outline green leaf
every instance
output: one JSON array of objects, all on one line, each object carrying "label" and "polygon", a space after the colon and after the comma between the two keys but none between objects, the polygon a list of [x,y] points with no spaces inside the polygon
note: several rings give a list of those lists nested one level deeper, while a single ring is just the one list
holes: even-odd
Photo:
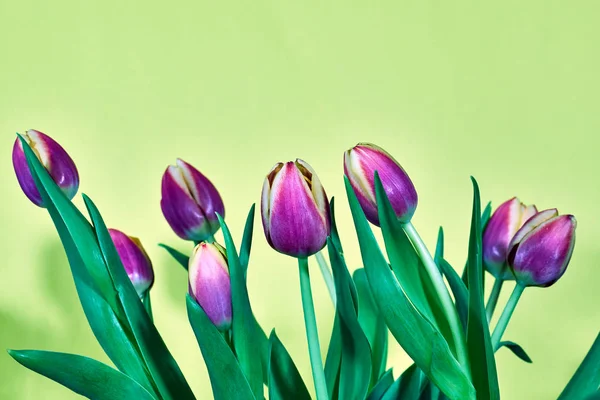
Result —
[{"label": "green leaf", "polygon": [[421,374],[415,363],[402,373],[402,374],[390,387],[382,398],[382,400],[394,400],[398,399],[407,400],[418,400],[421,393]]},{"label": "green leaf", "polygon": [[379,311],[369,285],[365,271],[361,268],[354,272],[353,277],[357,289],[359,300],[358,320],[369,342],[371,353],[372,364],[371,381],[370,387],[374,386],[384,374],[387,362],[388,344],[388,330],[383,316]]},{"label": "green leaf", "polygon": [[379,380],[374,386],[367,398],[367,400],[381,400],[385,393],[394,382],[393,376],[392,369],[389,369],[383,374]]},{"label": "green leaf", "polygon": [[531,358],[530,358],[522,347],[516,343],[509,341],[503,341],[499,343],[499,348],[503,346],[507,348],[513,352],[513,354],[525,362],[529,363],[533,363],[532,362]]},{"label": "green leaf", "polygon": [[150,373],[162,396],[166,399],[196,399],[178,366],[148,314],[124,268],[105,224],[96,206],[89,197],[83,195],[85,203],[93,223],[98,242],[112,281],[118,293],[118,297],[134,337]]},{"label": "green leaf", "polygon": [[434,257],[434,259],[437,263],[439,259],[443,258],[444,256],[444,232],[442,227],[440,225],[440,227],[438,231],[438,235],[435,252]]},{"label": "green leaf", "polygon": [[23,138],[19,135],[34,180],[62,241],[71,269],[78,295],[90,327],[102,348],[118,369],[138,382],[150,392],[155,393],[155,389],[139,351],[131,340],[132,333],[126,323],[115,312],[115,308],[120,310],[115,289],[106,267],[92,228],[88,221],[70,201],[56,184]]},{"label": "green leaf", "polygon": [[163,248],[187,271],[188,269],[189,260],[189,256],[184,254],[181,252],[165,244],[159,242],[158,246]]},{"label": "green leaf", "polygon": [[[482,214],[481,219],[481,231],[484,232],[485,228],[487,225],[491,216],[492,211],[492,207],[491,202],[488,202]],[[468,289],[468,283],[467,268],[468,262],[467,262],[464,267],[461,278],[465,284],[465,285]]]},{"label": "green leaf", "polygon": [[380,311],[383,315],[390,330],[398,342],[426,375],[451,399],[474,399],[474,390],[467,376],[453,355],[447,343],[439,331],[428,320],[423,317],[408,299],[389,267],[379,247],[367,220],[348,180],[345,178],[346,190],[359,242],[363,262],[371,290]]},{"label": "green leaf", "polygon": [[226,342],[222,335],[213,324],[199,305],[187,294],[186,301],[189,320],[196,337],[209,373],[213,394],[215,400],[249,400],[262,399],[262,396],[255,398],[238,362],[229,346]]},{"label": "green leaf", "polygon": [[468,314],[469,296],[467,288],[461,278],[451,265],[441,256],[436,262],[449,284],[455,300],[455,304],[463,329],[467,329]]},{"label": "green leaf", "polygon": [[339,315],[336,312],[329,344],[325,362],[324,370],[329,399],[336,399],[339,392],[339,382],[342,353],[342,342],[341,323]]},{"label": "green leaf", "polygon": [[475,179],[471,177],[474,189],[473,207],[469,245],[468,267],[469,297],[469,306],[467,330],[467,344],[471,369],[472,381],[477,393],[477,399],[495,400],[499,398],[499,389],[493,348],[491,344],[488,322],[485,311],[482,280],[483,276],[482,261],[482,235],[480,201],[479,188]]},{"label": "green leaf", "polygon": [[292,359],[282,343],[278,338],[274,330],[272,330],[269,341],[269,377],[268,384],[270,400],[302,399],[310,400],[311,398],[307,388],[300,375]]},{"label": "green leaf", "polygon": [[386,249],[391,266],[400,285],[408,298],[422,315],[440,331],[453,350],[455,348],[453,335],[440,298],[432,281],[414,247],[405,232],[393,209],[377,172],[375,172],[375,187],[380,223]]},{"label": "green leaf", "polygon": [[104,364],[93,359],[77,355],[53,352],[30,350],[15,351],[9,350],[9,354],[19,363],[27,368],[40,374],[68,388],[74,392],[91,399],[104,400],[126,400],[130,399],[143,400],[155,400],[153,396],[139,384],[126,375]]},{"label": "green leaf", "polygon": [[589,351],[573,376],[559,397],[559,400],[581,399],[587,396],[594,398],[598,396],[597,392],[600,386],[600,332],[596,338]]},{"label": "green leaf", "polygon": [[252,390],[252,392],[257,399],[262,398],[263,394],[263,376],[260,347],[256,345],[255,340],[259,333],[257,330],[257,323],[252,311],[249,299],[244,271],[240,263],[236,249],[228,227],[220,215],[217,214],[224,238],[230,274],[231,286],[233,319],[232,322],[233,342],[236,355],[242,370]]},{"label": "green leaf", "polygon": [[239,261],[242,268],[244,272],[244,276],[246,276],[249,262],[249,258],[252,244],[253,233],[253,229],[255,210],[255,204],[252,204],[247,217],[242,238],[240,249]]},{"label": "green leaf", "polygon": [[358,321],[358,316],[351,290],[354,285],[345,263],[338,251],[336,250],[332,240],[328,237],[328,251],[335,283],[336,293],[336,312],[339,316],[342,342],[342,351],[339,384],[339,399],[365,399],[370,386],[371,372],[371,353],[369,343]]},{"label": "green leaf", "polygon": [[150,290],[147,290],[144,294],[142,300],[142,302],[151,321],[153,321],[153,315],[151,303],[150,294]]}]

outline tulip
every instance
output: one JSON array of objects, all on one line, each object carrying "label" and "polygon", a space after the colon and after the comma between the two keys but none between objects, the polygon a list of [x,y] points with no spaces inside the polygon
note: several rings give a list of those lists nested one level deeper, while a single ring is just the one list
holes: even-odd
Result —
[{"label": "tulip", "polygon": [[189,264],[189,288],[190,294],[202,308],[208,317],[217,328],[221,331],[227,331],[231,325],[232,317],[232,309],[231,288],[229,270],[225,250],[221,246],[216,243],[212,243],[202,242],[196,246],[190,259]]},{"label": "tulip", "polygon": [[391,155],[381,148],[373,144],[367,143],[360,143],[344,153],[344,172],[349,181],[368,220],[375,225],[380,225],[377,207],[374,180],[374,175],[377,171],[393,209],[401,222],[409,222],[417,208],[418,198],[416,190],[411,180],[403,168]]},{"label": "tulip", "polygon": [[[46,169],[51,177],[69,199],[73,198],[77,192],[79,185],[79,177],[77,169],[73,161],[66,151],[55,141],[51,138],[43,133],[35,130],[28,130],[22,137],[25,139],[42,164]],[[12,159],[15,172],[20,186],[27,197],[35,204],[41,207],[45,207],[40,193],[36,186],[35,182],[28,165],[21,141],[18,137],[13,146]]]},{"label": "tulip", "polygon": [[115,246],[125,270],[137,293],[141,298],[151,288],[154,282],[154,274],[152,264],[147,254],[138,238],[129,236],[119,230],[113,229],[109,229],[109,233]]},{"label": "tulip", "polygon": [[261,212],[264,231],[268,243],[276,250],[284,254],[301,258],[307,257],[318,252],[325,246],[327,238],[330,232],[330,223],[329,204],[326,193],[313,169],[305,161],[298,159],[294,162],[279,163],[274,166],[265,179],[262,191]]},{"label": "tulip", "polygon": [[576,218],[572,215],[559,215],[556,208],[539,212],[527,221],[516,234],[509,245],[508,264],[514,275],[517,282],[523,286],[533,286],[548,287],[557,281],[564,273],[571,258],[575,242]]},{"label": "tulip", "polygon": [[167,168],[162,179],[162,194],[161,205],[162,211],[167,221],[175,233],[181,238],[198,242],[211,239],[214,234],[220,227],[216,214],[217,211],[223,217],[225,212],[223,202],[215,186],[202,174],[195,168],[181,159],[177,159],[176,165],[172,165]]},{"label": "tulip", "polygon": [[499,279],[506,280],[515,278],[506,265],[509,243],[516,233],[530,217],[537,213],[537,208],[533,205],[527,206],[520,202],[518,198],[515,197],[503,203],[495,210],[486,227],[483,236],[483,261],[486,268],[492,275]]}]

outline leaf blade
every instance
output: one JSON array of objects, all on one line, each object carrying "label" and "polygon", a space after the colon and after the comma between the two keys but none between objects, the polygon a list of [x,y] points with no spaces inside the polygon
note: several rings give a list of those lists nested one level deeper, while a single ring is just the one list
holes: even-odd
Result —
[{"label": "leaf blade", "polygon": [[270,400],[284,400],[288,399],[309,400],[311,399],[309,392],[293,361],[282,342],[278,338],[274,330],[272,330],[269,340],[269,372],[268,387]]}]

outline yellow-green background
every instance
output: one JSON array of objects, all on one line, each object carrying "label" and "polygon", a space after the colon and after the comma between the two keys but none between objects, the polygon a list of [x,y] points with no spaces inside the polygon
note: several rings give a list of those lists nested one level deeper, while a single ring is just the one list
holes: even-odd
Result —
[{"label": "yellow-green background", "polygon": [[[466,254],[471,195],[470,174],[479,178],[483,199],[498,203],[516,194],[526,202],[575,214],[579,223],[574,258],[565,276],[553,288],[527,290],[505,336],[523,345],[535,362],[528,366],[503,349],[496,357],[504,399],[553,399],[562,390],[600,328],[599,184],[600,78],[598,2],[573,1],[442,2],[438,1],[246,1],[234,2],[28,1],[0,1],[0,125],[1,183],[0,348],[35,348],[78,353],[107,360],[91,334],[79,305],[66,260],[48,215],[28,202],[17,185],[9,158],[15,134],[31,127],[46,132],[62,143],[78,164],[82,189],[96,201],[109,225],[141,237],[156,267],[156,283],[152,293],[157,325],[197,395],[204,399],[210,392],[207,374],[185,313],[186,275],[155,243],[165,242],[184,250],[190,247],[171,232],[160,212],[160,181],[164,168],[179,156],[195,165],[217,185],[226,203],[228,223],[238,238],[250,203],[259,201],[263,177],[275,162],[301,157],[314,166],[329,195],[337,196],[342,237],[352,269],[361,265],[343,189],[341,152],[360,141],[370,141],[385,147],[401,161],[414,181],[421,199],[414,221],[431,248],[439,225],[446,227],[448,260],[460,267]],[[311,386],[295,261],[268,248],[258,219],[249,275],[250,297],[259,320],[267,330],[275,327]],[[0,399],[68,399],[76,396],[58,385],[21,367],[6,354],[0,354]],[[320,334],[324,348],[329,338],[333,310],[316,268],[313,277]],[[390,364],[399,374],[410,362],[395,342],[390,351]]]}]

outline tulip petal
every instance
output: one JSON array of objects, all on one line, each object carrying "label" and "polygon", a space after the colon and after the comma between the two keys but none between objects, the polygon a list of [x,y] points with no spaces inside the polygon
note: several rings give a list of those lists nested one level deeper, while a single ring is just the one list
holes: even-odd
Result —
[{"label": "tulip petal", "polygon": [[125,269],[137,292],[141,296],[152,287],[154,280],[154,275],[151,262],[141,243],[138,238],[130,237],[121,231],[114,229],[108,229],[109,233]]},{"label": "tulip petal", "polygon": [[509,257],[509,261],[517,280],[528,286],[538,286],[547,287],[556,282],[565,272],[573,252],[575,240],[576,219],[571,215],[562,215],[547,219],[532,230],[517,244]]},{"label": "tulip petal", "polygon": [[305,257],[315,253],[324,247],[329,231],[329,225],[327,215],[323,215],[316,203],[311,190],[304,176],[294,162],[288,162],[275,175],[272,183],[269,198],[267,230],[271,245],[277,250],[285,254],[297,257]]},{"label": "tulip petal", "polygon": [[520,243],[529,233],[545,222],[559,215],[557,209],[548,209],[537,213],[528,219],[519,229],[514,235],[510,242],[509,247],[508,254],[513,253],[514,251],[514,247]]}]

